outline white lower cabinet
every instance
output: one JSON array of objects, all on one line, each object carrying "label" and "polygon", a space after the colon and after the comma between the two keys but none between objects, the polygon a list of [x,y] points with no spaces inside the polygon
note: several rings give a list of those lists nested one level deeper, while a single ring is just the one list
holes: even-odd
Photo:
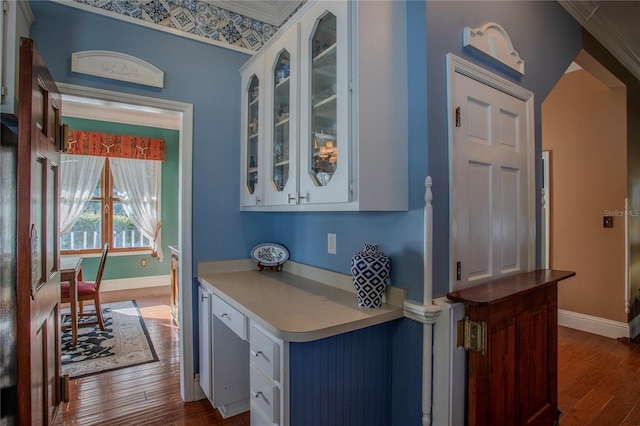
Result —
[{"label": "white lower cabinet", "polygon": [[213,294],[207,289],[201,286],[199,290],[200,307],[199,314],[199,339],[200,386],[211,403],[221,414],[225,418],[241,413],[249,409],[249,371],[247,367],[249,363],[249,345],[246,339],[246,317]]},{"label": "white lower cabinet", "polygon": [[257,324],[251,321],[249,329],[250,347],[250,383],[251,405],[251,425],[288,425],[288,343],[276,338]]}]

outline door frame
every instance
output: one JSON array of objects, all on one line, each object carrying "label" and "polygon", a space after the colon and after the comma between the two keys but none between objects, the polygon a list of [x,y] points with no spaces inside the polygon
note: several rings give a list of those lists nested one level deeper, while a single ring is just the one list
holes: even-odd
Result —
[{"label": "door frame", "polygon": [[67,95],[110,102],[116,102],[180,113],[179,144],[179,176],[178,243],[179,253],[179,351],[180,373],[180,391],[183,401],[191,401],[201,398],[202,393],[195,379],[193,345],[194,341],[192,267],[192,161],[193,139],[193,105],[185,103],[81,86],[62,83],[56,83],[62,95]]},{"label": "door frame", "polygon": [[456,223],[454,214],[456,210],[454,179],[455,166],[454,141],[454,132],[456,123],[454,93],[455,73],[463,75],[525,102],[526,114],[525,118],[528,126],[527,139],[526,143],[529,154],[527,178],[527,185],[529,190],[528,199],[528,215],[527,219],[529,232],[528,239],[528,262],[527,269],[531,270],[535,266],[536,226],[535,177],[535,144],[534,93],[475,64],[448,52],[446,56],[447,76],[447,105],[449,161],[449,279],[449,291],[455,290],[456,280],[456,259],[454,251],[454,243],[456,235]]}]

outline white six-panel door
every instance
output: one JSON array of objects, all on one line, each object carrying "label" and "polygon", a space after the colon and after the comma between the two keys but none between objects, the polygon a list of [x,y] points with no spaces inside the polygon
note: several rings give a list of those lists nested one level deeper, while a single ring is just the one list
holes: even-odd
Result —
[{"label": "white six-panel door", "polygon": [[529,271],[533,266],[534,224],[532,220],[535,204],[533,196],[533,140],[527,102],[455,71],[452,76],[450,100],[454,109],[454,116],[451,128],[452,182],[452,288],[459,289],[473,286],[497,277]]}]

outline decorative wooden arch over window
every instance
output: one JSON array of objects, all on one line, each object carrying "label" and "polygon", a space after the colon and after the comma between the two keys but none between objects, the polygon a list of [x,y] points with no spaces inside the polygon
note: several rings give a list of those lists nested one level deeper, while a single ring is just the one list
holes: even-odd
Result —
[{"label": "decorative wooden arch over window", "polygon": [[71,130],[68,137],[66,154],[83,155],[148,160],[153,160],[164,161],[166,152],[164,139],[134,136],[119,135],[96,132],[91,132],[75,130]]}]

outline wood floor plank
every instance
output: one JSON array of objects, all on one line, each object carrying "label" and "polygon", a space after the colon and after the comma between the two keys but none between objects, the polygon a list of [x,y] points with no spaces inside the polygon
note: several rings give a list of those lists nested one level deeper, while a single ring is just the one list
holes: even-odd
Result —
[{"label": "wood floor plank", "polygon": [[[147,294],[139,291],[133,293],[111,292],[104,303],[135,298],[160,361],[78,379],[71,381],[70,402],[63,405],[58,419],[61,425],[83,425],[117,426],[126,425],[199,426],[249,426],[250,422],[248,412],[224,420],[207,400],[186,403],[181,400],[179,388],[179,343],[177,329],[171,320],[168,289],[154,289]],[[623,426],[640,425],[640,345],[599,336],[559,326],[558,333],[558,399],[561,412],[560,426]]]},{"label": "wood floor plank", "polygon": [[70,402],[62,406],[59,423],[63,425],[96,425],[105,426],[140,425],[249,426],[249,414],[245,413],[224,420],[207,400],[185,403],[180,396],[179,340],[176,326],[172,322],[169,303],[169,290],[155,289],[146,294],[139,292],[109,292],[104,303],[135,299],[138,305],[159,361],[72,380],[70,384]]},{"label": "wood floor plank", "polygon": [[559,326],[558,364],[559,392],[560,426],[601,426],[640,425],[640,345],[631,343],[627,340],[616,340]]}]

